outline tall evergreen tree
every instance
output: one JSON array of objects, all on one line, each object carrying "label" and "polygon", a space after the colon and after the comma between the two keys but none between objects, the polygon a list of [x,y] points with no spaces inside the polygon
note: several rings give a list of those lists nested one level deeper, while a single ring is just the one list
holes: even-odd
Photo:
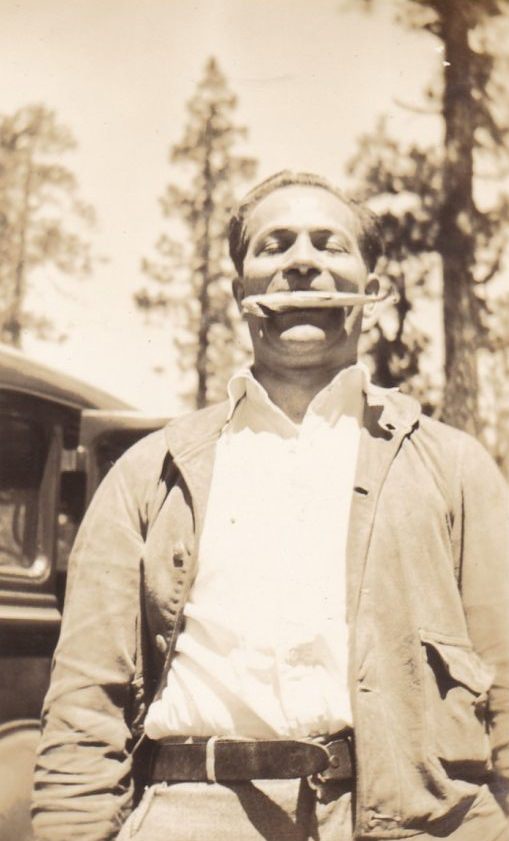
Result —
[{"label": "tall evergreen tree", "polygon": [[416,314],[423,303],[438,298],[440,291],[440,263],[436,242],[438,226],[437,217],[441,194],[441,158],[438,150],[421,148],[415,144],[408,145],[392,138],[387,131],[385,120],[381,119],[373,133],[360,138],[356,154],[349,163],[359,197],[370,201],[382,220],[385,234],[385,253],[380,266],[381,273],[389,278],[399,295],[392,310],[384,313],[364,341],[374,363],[374,377],[378,383],[387,387],[398,386],[418,397],[427,411],[437,413],[440,398],[440,378],[433,377],[433,371],[425,369],[423,362],[430,340],[420,325]]},{"label": "tall evergreen tree", "polygon": [[[500,269],[505,244],[504,225],[508,217],[508,199],[502,194],[489,210],[480,209],[475,197],[476,179],[488,164],[495,173],[507,151],[509,120],[503,106],[499,51],[494,32],[503,12],[509,9],[508,0],[406,0],[392,0],[400,20],[415,29],[427,31],[440,41],[441,76],[425,92],[428,107],[434,108],[443,117],[444,133],[443,145],[426,150],[416,145],[405,148],[389,138],[375,140],[380,154],[378,163],[371,152],[368,167],[358,155],[352,167],[372,192],[394,194],[404,188],[417,196],[413,208],[404,214],[404,225],[398,242],[393,242],[393,257],[405,258],[404,271],[400,278],[403,300],[399,315],[407,318],[408,291],[404,276],[412,256],[439,255],[443,280],[443,322],[445,349],[442,417],[450,423],[473,432],[479,432],[479,407],[478,350],[488,339],[486,327],[486,284]],[[378,347],[378,352],[399,352],[398,346]],[[396,169],[392,173],[385,163],[392,154]],[[362,148],[368,150],[369,142],[365,137]]]},{"label": "tall evergreen tree", "polygon": [[187,106],[187,121],[181,141],[171,148],[170,163],[182,165],[191,175],[185,187],[169,183],[161,200],[163,215],[170,223],[169,229],[161,236],[157,244],[160,259],[143,261],[142,267],[154,283],[139,291],[135,297],[137,304],[148,313],[159,309],[179,317],[181,329],[177,339],[183,373],[195,371],[194,404],[199,408],[223,395],[225,381],[232,371],[237,346],[235,341],[239,320],[232,302],[230,286],[232,274],[227,253],[227,228],[230,210],[234,203],[234,190],[238,184],[254,176],[256,165],[254,159],[235,153],[234,146],[246,136],[246,130],[233,123],[236,100],[214,58],[209,58],[204,74]]},{"label": "tall evergreen tree", "polygon": [[68,129],[58,122],[55,113],[41,105],[31,105],[20,109],[11,115],[0,116],[0,339],[15,346],[21,346],[22,333],[25,328],[46,324],[48,319],[38,319],[26,308],[26,298],[37,269],[51,265],[66,275],[84,275],[90,270],[90,245],[82,235],[83,224],[90,225],[93,220],[93,210],[78,198],[77,182],[73,172],[63,163],[64,155],[76,147],[75,141]]}]

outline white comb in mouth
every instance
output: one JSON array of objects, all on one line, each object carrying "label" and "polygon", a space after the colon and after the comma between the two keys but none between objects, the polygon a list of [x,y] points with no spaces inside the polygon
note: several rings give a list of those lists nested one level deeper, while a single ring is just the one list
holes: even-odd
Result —
[{"label": "white comb in mouth", "polygon": [[385,293],[373,294],[367,294],[344,292],[309,291],[295,291],[291,292],[279,292],[246,296],[241,303],[241,308],[244,313],[266,318],[272,313],[281,313],[304,309],[335,308],[343,307],[362,306],[384,300],[389,296]]}]

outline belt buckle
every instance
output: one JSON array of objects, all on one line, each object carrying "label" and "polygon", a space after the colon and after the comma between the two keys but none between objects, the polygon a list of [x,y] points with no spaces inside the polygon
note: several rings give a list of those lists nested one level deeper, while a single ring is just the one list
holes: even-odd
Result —
[{"label": "belt buckle", "polygon": [[323,783],[329,780],[335,780],[342,781],[351,780],[353,775],[353,747],[350,735],[343,738],[334,740],[325,745],[329,758],[329,764],[327,768],[318,775]]},{"label": "belt buckle", "polygon": [[344,791],[348,790],[346,784],[352,782],[354,775],[353,732],[349,730],[338,738],[322,742],[329,756],[329,765],[324,771],[313,774],[307,778],[308,785],[316,794],[318,800],[328,802],[328,793],[332,787],[335,791],[339,785],[340,790],[345,786]]}]

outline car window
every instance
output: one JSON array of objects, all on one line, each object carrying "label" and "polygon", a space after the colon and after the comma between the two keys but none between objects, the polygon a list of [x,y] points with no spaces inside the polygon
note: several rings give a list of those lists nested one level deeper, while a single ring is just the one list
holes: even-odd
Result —
[{"label": "car window", "polygon": [[44,426],[35,419],[15,413],[2,412],[0,419],[0,566],[31,570],[36,573],[34,566],[42,552],[41,541],[41,530],[39,522],[39,495],[49,448],[49,438]]},{"label": "car window", "polygon": [[99,479],[102,480],[107,473],[120,456],[151,430],[146,430],[140,429],[135,431],[119,430],[114,430],[104,434],[98,439],[95,445],[95,450],[98,468]]},{"label": "car window", "polygon": [[69,556],[85,509],[86,487],[86,474],[82,472],[63,472],[61,476],[59,506],[57,518],[57,569],[62,571],[66,569]]}]

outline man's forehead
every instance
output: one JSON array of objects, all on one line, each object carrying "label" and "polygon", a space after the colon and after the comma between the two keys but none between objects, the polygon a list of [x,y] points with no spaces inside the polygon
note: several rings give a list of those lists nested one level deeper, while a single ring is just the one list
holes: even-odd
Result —
[{"label": "man's forehead", "polygon": [[288,227],[345,228],[355,237],[357,233],[357,219],[348,204],[336,194],[322,186],[294,184],[279,187],[262,198],[250,211],[246,220],[246,232],[249,240],[266,229]]}]

